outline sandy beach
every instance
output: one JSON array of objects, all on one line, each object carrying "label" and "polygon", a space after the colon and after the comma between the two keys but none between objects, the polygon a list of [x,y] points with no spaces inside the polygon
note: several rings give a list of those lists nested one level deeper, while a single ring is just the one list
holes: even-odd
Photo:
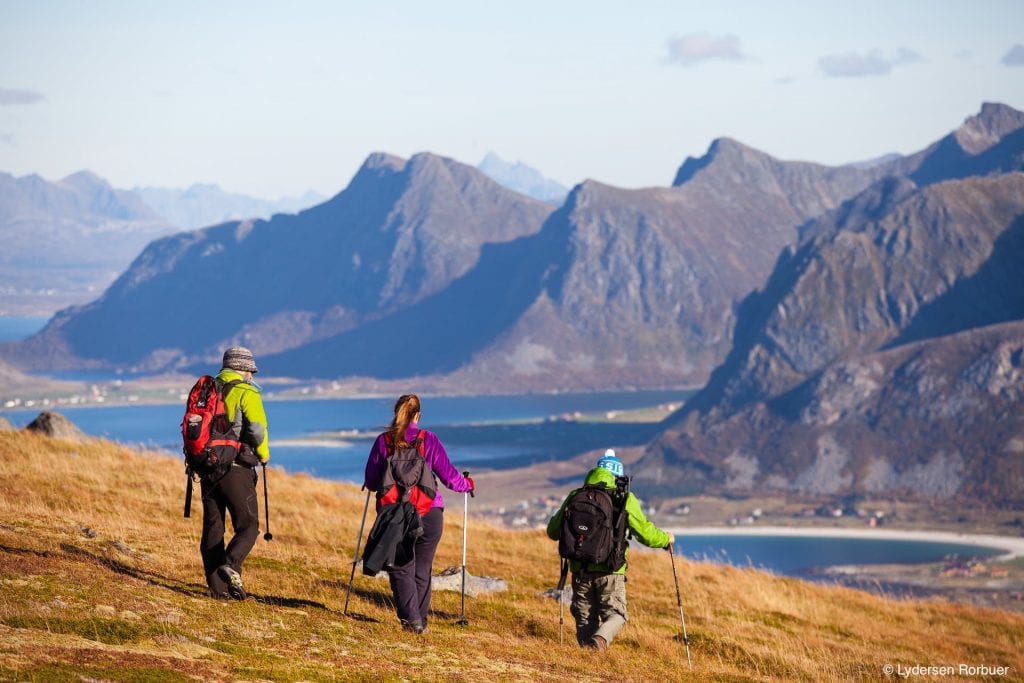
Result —
[{"label": "sandy beach", "polygon": [[852,528],[831,528],[762,526],[750,525],[746,526],[714,527],[710,526],[698,527],[678,527],[667,530],[675,534],[679,539],[683,539],[688,535],[757,536],[837,538],[916,541],[960,543],[998,549],[1005,551],[998,559],[1006,560],[1024,556],[1024,537],[978,534],[968,534],[940,531],[918,531],[871,528],[856,529]]}]

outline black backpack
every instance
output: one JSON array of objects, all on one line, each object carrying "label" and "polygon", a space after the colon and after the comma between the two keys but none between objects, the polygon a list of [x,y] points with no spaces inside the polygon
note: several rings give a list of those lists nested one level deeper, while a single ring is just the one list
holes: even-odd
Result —
[{"label": "black backpack", "polygon": [[437,490],[437,485],[432,471],[426,465],[422,430],[408,447],[397,449],[389,433],[384,434],[387,451],[387,465],[377,496],[379,505],[383,506],[408,501],[415,507],[420,516],[425,515],[432,507]]},{"label": "black backpack", "polygon": [[622,567],[625,561],[627,515],[625,511],[625,502],[628,495],[628,478],[622,477],[616,479],[616,489],[611,490],[601,485],[588,484],[577,490],[565,506],[559,539],[559,554],[563,558],[589,564],[605,564],[614,572]]}]

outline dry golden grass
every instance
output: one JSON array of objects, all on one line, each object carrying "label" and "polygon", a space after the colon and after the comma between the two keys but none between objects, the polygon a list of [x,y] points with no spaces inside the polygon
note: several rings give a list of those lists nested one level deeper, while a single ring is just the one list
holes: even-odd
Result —
[{"label": "dry golden grass", "polygon": [[[341,613],[364,497],[356,487],[270,471],[272,542],[259,541],[245,567],[246,584],[254,597],[243,603],[206,599],[198,550],[202,511],[196,499],[191,520],[182,519],[183,471],[177,459],[133,452],[102,441],[76,443],[5,431],[0,440],[0,680],[229,681],[233,680],[646,681],[709,680],[880,680],[886,665],[982,665],[1011,667],[1006,680],[1024,677],[1024,617],[942,602],[891,601],[848,589],[825,587],[756,571],[678,561],[694,665],[693,674],[687,672],[669,557],[663,552],[633,552],[628,585],[631,620],[609,652],[598,654],[572,645],[572,620],[566,609],[566,645],[558,646],[558,604],[537,595],[557,580],[558,562],[554,546],[540,531],[512,532],[469,521],[469,572],[507,579],[509,592],[467,600],[468,627],[458,627],[459,594],[436,591],[430,632],[420,637],[398,629],[386,582],[357,576],[348,616]],[[461,505],[450,508],[434,569],[458,565],[461,557]]]}]

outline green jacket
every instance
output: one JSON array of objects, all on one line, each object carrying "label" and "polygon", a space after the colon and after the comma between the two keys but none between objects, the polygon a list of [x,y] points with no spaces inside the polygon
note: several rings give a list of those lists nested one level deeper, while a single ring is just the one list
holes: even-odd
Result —
[{"label": "green jacket", "polygon": [[[668,546],[670,537],[668,533],[658,528],[646,518],[637,498],[631,491],[626,499],[625,508],[627,515],[627,528],[634,538],[646,546],[654,548],[664,548]],[[603,468],[594,468],[588,473],[584,484],[601,484],[606,488],[615,490],[615,476],[609,471]],[[567,504],[579,489],[576,489],[568,495],[557,512],[550,520],[547,527],[547,535],[553,540],[559,539],[564,511]],[[601,564],[587,565],[586,571],[625,574],[628,562],[614,573],[607,565]],[[584,568],[579,561],[570,561],[570,569],[574,574]]]},{"label": "green jacket", "polygon": [[[266,463],[270,456],[267,420],[259,390],[256,386],[244,381],[243,376],[235,370],[223,369],[217,374],[217,379],[225,383],[237,380],[241,381],[230,390],[224,400],[228,420],[235,423],[236,437],[243,443],[251,447],[261,463]],[[241,408],[241,420],[237,420],[239,407]]]}]

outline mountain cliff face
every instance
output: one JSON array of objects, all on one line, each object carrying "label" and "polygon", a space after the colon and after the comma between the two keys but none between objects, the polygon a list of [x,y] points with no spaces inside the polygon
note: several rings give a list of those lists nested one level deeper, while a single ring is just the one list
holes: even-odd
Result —
[{"label": "mountain cliff face", "polygon": [[49,313],[73,303],[82,303],[97,297],[151,240],[173,229],[154,213],[133,193],[114,190],[107,182],[84,170],[55,183],[34,175],[19,178],[0,173],[0,283],[0,315]]},{"label": "mountain cliff face", "polygon": [[879,172],[776,161],[733,141],[720,140],[675,187],[625,191],[589,181],[577,187],[560,211],[505,189],[472,168],[425,153],[407,161],[380,154],[371,156],[346,190],[328,202],[293,216],[228,223],[157,240],[95,303],[61,312],[37,337],[7,348],[5,355],[28,368],[117,367],[132,370],[164,370],[214,361],[223,345],[239,342],[255,347],[274,373],[301,377],[450,375],[454,388],[492,387],[497,377],[510,389],[638,387],[701,383],[729,349],[734,306],[763,281],[780,249],[796,240],[798,225],[872,182]]},{"label": "mountain cliff face", "polygon": [[[733,349],[703,390],[676,415],[638,464],[637,485],[667,490],[676,487],[705,490],[773,489],[820,494],[885,491],[948,496],[996,496],[988,500],[1020,501],[1016,450],[1024,440],[1019,384],[1024,291],[1024,178],[1010,160],[1019,158],[1022,146],[1016,117],[1001,107],[989,107],[946,140],[970,140],[974,152],[964,164],[947,167],[948,180],[930,173],[921,187],[909,178],[887,177],[825,216],[801,227],[802,241],[784,251],[765,286],[740,306]],[[940,168],[928,161],[948,143],[942,141],[917,158],[910,177],[920,168]]]},{"label": "mountain cliff face", "polygon": [[24,367],[54,369],[65,367],[121,367],[158,370],[215,360],[225,344],[241,342],[258,349],[262,357],[341,332],[412,306],[445,288],[475,265],[485,244],[511,240],[537,231],[551,208],[503,189],[472,168],[425,153],[406,161],[378,153],[370,157],[344,192],[325,203],[294,216],[278,215],[269,220],[232,222],[154,241],[98,301],[59,313],[38,336],[17,345],[7,353]]},{"label": "mountain cliff face", "polygon": [[[625,190],[587,181],[575,188],[562,208],[552,214],[538,234],[489,247],[473,270],[417,306],[268,359],[286,375],[361,374],[390,378],[427,374],[448,376],[449,386],[489,388],[498,384],[505,390],[582,389],[700,384],[729,349],[734,305],[763,281],[780,249],[797,238],[796,226],[824,207],[836,206],[848,194],[869,184],[876,173],[780,162],[732,141],[718,141],[695,172],[677,187]],[[401,353],[407,342],[397,329],[419,330],[415,357]],[[757,174],[761,181],[740,192],[745,174]],[[750,164],[765,166],[751,172]]]}]

